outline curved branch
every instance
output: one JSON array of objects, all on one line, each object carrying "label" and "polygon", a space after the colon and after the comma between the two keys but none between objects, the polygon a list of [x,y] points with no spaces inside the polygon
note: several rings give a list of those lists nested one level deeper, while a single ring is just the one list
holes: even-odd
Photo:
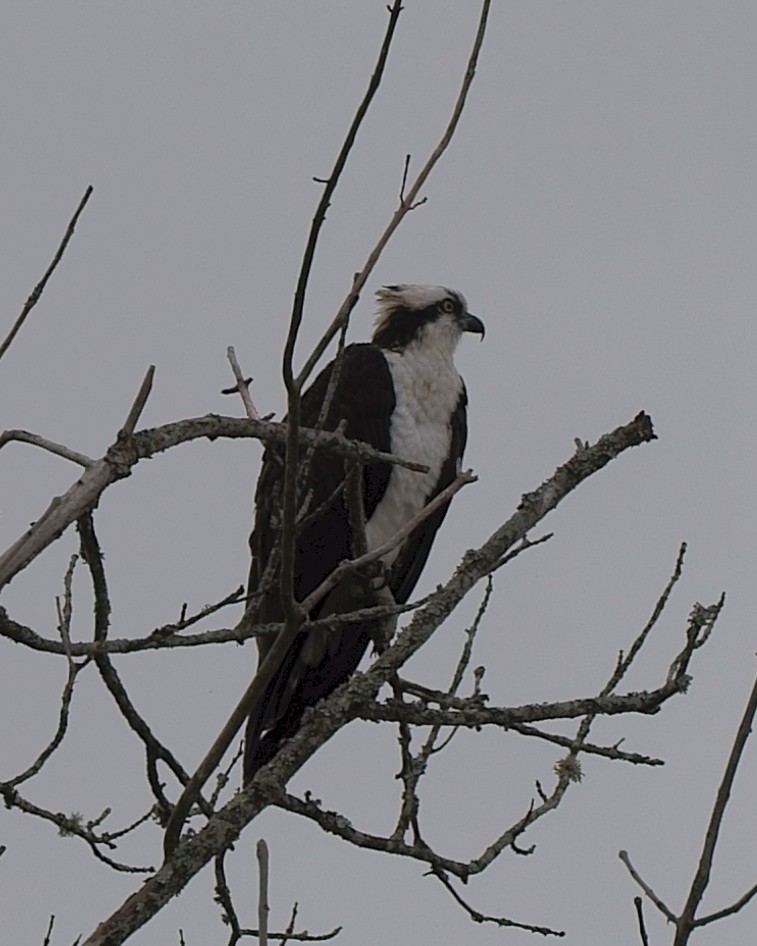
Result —
[{"label": "curved branch", "polygon": [[31,432],[20,429],[10,429],[0,434],[0,448],[11,442],[19,442],[26,443],[36,446],[53,454],[69,460],[85,468],[92,466],[96,461],[81,453]]},{"label": "curved branch", "polygon": [[[56,497],[34,523],[0,558],[0,590],[64,532],[69,525],[96,506],[103,492],[113,483],[128,476],[140,460],[147,459],[178,445],[202,438],[258,439],[268,442],[284,443],[289,425],[209,414],[143,430],[130,436],[119,437],[102,458],[89,464],[82,475],[62,496]],[[327,449],[360,463],[379,460],[422,472],[428,472],[424,465],[376,450],[367,444],[348,439],[338,432],[317,431],[309,428],[299,428],[298,437],[299,444]],[[12,438],[0,439],[0,446]]]}]

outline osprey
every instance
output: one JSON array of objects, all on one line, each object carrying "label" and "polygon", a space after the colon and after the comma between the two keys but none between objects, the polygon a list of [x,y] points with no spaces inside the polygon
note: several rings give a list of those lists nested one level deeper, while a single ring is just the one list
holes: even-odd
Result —
[{"label": "osprey", "polygon": [[[428,467],[425,473],[384,462],[373,461],[363,466],[362,491],[367,546],[370,551],[385,543],[458,475],[466,439],[466,389],[452,358],[463,332],[484,333],[484,323],[469,311],[462,294],[436,285],[393,285],[377,290],[378,309],[371,343],[348,345],[339,360],[328,365],[301,398],[301,424],[333,431],[341,423],[345,436]],[[304,710],[331,692],[355,671],[376,629],[375,621],[336,625],[328,630],[310,631],[304,625],[247,724],[243,779],[247,785],[259,768],[272,759],[282,742],[297,732]],[[348,502],[345,493],[345,459],[319,449],[309,458],[303,449],[303,482],[299,483],[300,522],[295,540],[294,595],[302,601],[344,560],[354,556]],[[282,446],[267,447],[255,495],[255,522],[250,541],[252,556],[250,593],[259,592],[257,623],[283,621],[277,575],[277,528],[284,475]],[[448,503],[420,523],[403,542],[382,557],[383,579],[398,603],[406,603],[427,560],[433,539],[447,512]],[[309,615],[311,620],[374,605],[376,580],[352,572]],[[260,664],[273,643],[270,636],[258,637]],[[325,416],[321,417],[335,363],[338,369]]]}]

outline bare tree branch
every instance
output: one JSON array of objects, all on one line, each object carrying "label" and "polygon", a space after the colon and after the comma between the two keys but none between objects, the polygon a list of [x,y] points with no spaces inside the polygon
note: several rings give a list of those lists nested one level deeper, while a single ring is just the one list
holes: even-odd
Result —
[{"label": "bare tree branch", "polygon": [[310,611],[348,573],[373,562],[402,541],[417,525],[434,512],[464,485],[474,479],[470,473],[462,473],[452,484],[442,491],[415,517],[410,520],[386,543],[374,550],[338,566],[317,589],[300,603],[296,601],[293,613],[294,624],[287,622],[275,640],[256,674],[208,752],[187,784],[168,823],[165,840],[165,852],[170,855],[177,844],[184,821],[200,789],[218,764],[247,717],[261,699],[295,639],[305,624]]},{"label": "bare tree branch", "polygon": [[230,363],[236,382],[235,388],[227,389],[222,393],[228,394],[237,391],[241,397],[247,417],[252,420],[259,420],[260,416],[251,398],[249,391],[249,385],[252,379],[246,379],[243,375],[236,356],[235,350],[233,346],[228,346],[227,351],[227,357]]},{"label": "bare tree branch", "polygon": [[268,921],[270,910],[268,898],[269,853],[267,845],[264,839],[259,839],[256,846],[256,856],[258,861],[259,879],[258,906],[258,939],[260,946],[268,946]]},{"label": "bare tree branch", "polygon": [[49,921],[48,926],[45,937],[43,941],[42,946],[50,946],[52,933],[55,921],[55,916],[51,914]]},{"label": "bare tree branch", "polygon": [[[97,505],[103,492],[113,483],[130,475],[133,467],[139,462],[180,444],[203,438],[259,439],[283,444],[287,435],[287,425],[210,414],[140,431],[127,438],[118,438],[102,458],[87,465],[85,471],[62,496],[54,498],[46,510],[34,519],[34,523],[0,558],[0,590],[65,531],[68,526]],[[306,446],[313,444],[362,463],[378,460],[421,472],[428,472],[424,465],[376,450],[367,444],[348,439],[341,433],[299,428],[299,442]],[[10,441],[6,434],[5,441],[0,436],[0,446]]]},{"label": "bare tree branch", "polygon": [[628,854],[625,850],[621,850],[618,855],[620,859],[624,864],[632,877],[650,900],[666,918],[670,922],[676,924],[677,918],[673,912],[657,895],[638,873],[631,862]]},{"label": "bare tree branch", "polygon": [[[269,803],[269,793],[276,793],[323,743],[348,721],[363,712],[382,686],[431,635],[474,585],[553,508],[582,481],[629,448],[654,438],[651,420],[642,413],[629,424],[601,437],[597,443],[578,452],[535,492],[524,496],[517,512],[476,551],[468,553],[456,571],[365,673],[360,673],[306,713],[299,732],[280,749],[274,760],[258,772],[250,786],[213,815],[203,829],[182,841],[160,869],[89,936],[85,946],[115,946],[150,919],[174,895],[183,888],[202,867],[234,841],[242,829]],[[569,781],[569,774],[561,774],[555,792],[490,845],[474,865],[481,870],[538,818],[556,806]],[[587,713],[596,709],[596,701],[584,709]],[[607,698],[606,707],[619,698]],[[644,707],[644,697],[639,695],[639,705]]]},{"label": "bare tree branch", "polygon": [[69,242],[72,237],[79,218],[93,192],[93,188],[90,184],[86,190],[74,214],[69,223],[62,240],[51,262],[40,281],[29,296],[19,315],[4,341],[0,345],[0,359],[5,354],[31,311],[40,299],[48,281],[61,260]]},{"label": "bare tree branch", "polygon": [[155,366],[150,364],[122,428],[119,432],[118,439],[127,439],[131,438],[151,392],[155,371]]},{"label": "bare tree branch", "polygon": [[[418,753],[413,757],[410,747],[411,740],[409,729],[406,723],[400,722],[400,742],[402,757],[402,765],[400,776],[403,782],[402,802],[398,819],[392,838],[402,838],[412,822],[417,840],[421,837],[418,819],[419,801],[417,791],[419,781],[427,771],[428,761],[432,754],[439,751],[450,742],[457,730],[452,728],[448,737],[441,746],[437,746],[442,726],[432,726]],[[446,698],[455,696],[472,657],[473,644],[492,595],[493,589],[493,580],[490,574],[487,579],[485,591],[472,625],[466,631],[466,639],[451,682],[445,694]],[[395,687],[395,694],[401,696],[406,687],[403,681],[397,681],[400,685]]]},{"label": "bare tree branch", "polygon": [[[163,761],[182,784],[186,784],[190,778],[173,754],[155,737],[146,721],[136,709],[112,662],[107,654],[101,652],[94,655],[94,660],[103,681],[127,723],[144,745],[147,757],[148,772],[153,772],[157,761]],[[95,641],[104,641],[107,636],[110,608],[104,565],[91,514],[86,514],[77,524],[81,542],[82,556],[89,569],[92,580],[95,603]],[[159,819],[163,824],[168,820],[170,807],[156,778],[152,776],[149,780],[157,802]],[[197,800],[204,813],[208,816],[213,810],[200,795]]]},{"label": "bare tree branch", "polygon": [[233,902],[225,871],[225,858],[227,851],[218,853],[214,861],[215,875],[215,900],[222,908],[221,920],[231,929],[227,946],[234,946],[242,937],[241,926]]},{"label": "bare tree branch", "polygon": [[[312,221],[297,282],[288,335],[285,347],[283,363],[284,380],[288,390],[295,380],[293,365],[294,349],[302,320],[306,293],[314,259],[315,250],[331,199],[338,185],[359,131],[382,80],[386,64],[402,8],[401,0],[394,0],[389,8],[389,18],[375,67],[367,89],[357,109],[325,186]],[[297,387],[300,391],[310,371],[297,377]],[[339,325],[335,326],[329,342],[344,320],[340,319]],[[325,350],[325,345],[315,358],[314,365]],[[357,293],[348,311],[352,309],[358,298]]]},{"label": "bare tree branch", "polygon": [[92,466],[97,462],[87,456],[62,445],[25,430],[16,429],[4,431],[0,436],[0,448],[11,442],[22,442],[37,446],[53,454],[69,460],[85,468]]},{"label": "bare tree branch", "polygon": [[757,895],[757,884],[755,884],[740,897],[739,899],[729,906],[704,917],[697,919],[696,926],[703,926],[739,912],[747,904]]},{"label": "bare tree branch", "polygon": [[[235,911],[230,888],[225,873],[225,851],[215,858],[216,889],[216,900],[222,907],[222,921],[230,926],[229,946],[234,946],[244,937],[257,938],[262,944],[264,927],[257,929],[248,929],[242,927]],[[269,941],[279,941],[282,945],[290,941],[301,942],[322,942],[334,939],[343,929],[339,926],[325,934],[310,934],[307,930],[295,932],[294,928],[297,916],[298,904],[294,903],[287,929],[281,933],[264,930]]]},{"label": "bare tree branch", "polygon": [[[174,625],[164,625],[142,638],[116,638],[99,641],[71,641],[70,652],[72,656],[93,656],[99,653],[112,654],[127,654],[172,648],[197,647],[209,644],[239,643],[254,637],[278,634],[285,626],[279,622],[256,625],[239,625],[233,628],[224,628],[187,635],[176,633],[175,628],[190,625],[228,604],[236,603],[244,596],[240,588],[218,604],[209,606],[194,616]],[[374,620],[389,616],[403,614],[422,606],[431,596],[427,595],[417,601],[399,605],[369,607],[319,620],[310,622],[308,628],[313,630]],[[4,608],[0,607],[0,636],[40,652],[58,654],[65,654],[63,643],[42,636],[32,629],[11,619]]]},{"label": "bare tree branch", "polygon": [[298,606],[304,618],[324,597],[350,573],[360,570],[377,561],[402,542],[413,532],[415,528],[432,515],[453,497],[464,486],[477,480],[470,471],[464,471],[451,484],[437,494],[417,515],[406,521],[400,529],[386,542],[370,551],[366,551],[357,557],[343,562],[309,595]]},{"label": "bare tree branch", "polygon": [[[621,750],[618,745],[608,746],[602,746],[584,742],[581,748],[582,753],[599,756],[638,765],[644,765],[652,767],[661,766],[665,764],[663,760],[638,753]],[[527,724],[511,724],[510,730],[525,736],[533,737],[567,748],[573,748],[575,740],[569,737],[547,732]]]},{"label": "bare tree branch", "polygon": [[21,773],[2,784],[13,789],[37,774],[61,744],[68,728],[70,709],[74,688],[78,674],[84,668],[84,663],[77,664],[73,659],[71,652],[70,629],[72,614],[72,583],[77,557],[72,555],[64,579],[64,602],[59,608],[59,631],[61,638],[61,645],[66,656],[67,668],[67,676],[61,697],[58,724],[55,732],[49,744],[45,746],[34,761]]},{"label": "bare tree branch", "polygon": [[405,195],[368,257],[361,270],[355,274],[350,290],[340,307],[331,324],[324,333],[300,371],[297,380],[303,384],[354,307],[369,277],[394,233],[416,202],[419,193],[450,143],[460,120],[475,73],[488,22],[490,0],[483,0],[477,29],[458,97],[453,107],[451,118],[441,138]]},{"label": "bare tree branch", "polygon": [[[706,833],[701,857],[683,910],[678,920],[674,946],[686,946],[694,928],[713,921],[711,916],[697,921],[696,913],[709,881],[713,858],[722,822],[738,767],[757,711],[757,678],[754,684],[735,738],[717,794]],[[740,903],[749,901],[750,897],[741,898]],[[732,908],[727,912],[736,912]]]},{"label": "bare tree branch", "polygon": [[513,928],[520,929],[545,936],[564,937],[567,933],[549,928],[515,921],[504,917],[497,917],[484,915],[470,906],[455,889],[448,877],[442,871],[434,870],[433,872],[455,900],[468,914],[475,923],[489,923],[504,928]]},{"label": "bare tree branch", "polygon": [[85,841],[95,857],[116,871],[127,873],[150,873],[155,868],[135,866],[118,862],[105,855],[101,848],[114,848],[113,838],[122,836],[149,818],[150,814],[144,815],[125,829],[114,832],[105,832],[99,835],[92,830],[95,824],[102,820],[102,816],[93,822],[85,822],[82,815],[77,812],[66,814],[62,812],[54,812],[36,804],[23,797],[17,790],[7,783],[0,781],[0,796],[7,808],[13,808],[53,824],[57,827],[61,836],[76,836]]},{"label": "bare tree branch", "polygon": [[383,678],[398,670],[425,642],[444,619],[448,617],[474,584],[492,571],[503,556],[527,536],[537,523],[585,479],[595,473],[627,449],[655,439],[651,419],[643,411],[631,422],[601,437],[595,444],[576,453],[535,491],[524,495],[516,512],[477,549],[466,553],[451,579],[433,597],[433,609],[425,608],[418,612],[387,652],[379,658],[373,668]]},{"label": "bare tree branch", "polygon": [[647,933],[643,910],[643,902],[642,898],[638,896],[634,898],[634,904],[637,915],[637,921],[642,942],[642,946],[649,946],[649,941]]}]

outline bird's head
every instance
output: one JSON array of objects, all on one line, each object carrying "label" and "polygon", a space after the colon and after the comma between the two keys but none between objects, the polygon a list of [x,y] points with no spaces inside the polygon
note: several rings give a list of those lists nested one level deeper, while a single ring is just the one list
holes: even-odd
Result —
[{"label": "bird's head", "polygon": [[451,355],[464,331],[484,335],[485,329],[482,321],[468,311],[467,302],[461,293],[444,287],[418,284],[403,284],[383,287],[377,291],[378,309],[374,324],[373,342],[383,348],[397,351],[401,351],[414,342],[448,350]]}]

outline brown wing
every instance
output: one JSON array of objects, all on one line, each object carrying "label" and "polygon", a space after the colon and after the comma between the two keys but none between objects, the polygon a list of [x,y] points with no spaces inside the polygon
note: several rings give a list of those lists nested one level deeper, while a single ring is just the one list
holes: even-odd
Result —
[{"label": "brown wing", "polygon": [[[272,756],[279,743],[296,729],[305,706],[312,705],[353,673],[367,646],[371,628],[352,625],[319,633],[299,634],[268,688],[264,701],[248,722],[244,770],[244,783]],[[295,597],[302,601],[351,551],[351,537],[346,504],[340,488],[346,476],[343,459],[321,450],[314,453],[300,493],[302,503],[309,496],[308,510],[295,542]],[[324,428],[332,431],[344,419],[346,437],[363,441],[385,451],[390,451],[390,422],[395,403],[391,374],[383,354],[376,345],[350,345],[344,352]],[[283,448],[267,448],[255,496],[255,523],[250,541],[252,556],[250,594],[263,588],[256,623],[281,622],[276,545],[283,478]],[[371,600],[364,582],[357,577],[351,587],[340,587],[312,613],[312,618],[355,608]],[[365,516],[369,518],[386,490],[392,468],[386,463],[374,463],[364,466],[363,485]],[[301,400],[301,421],[304,426],[316,426],[334,367],[333,363],[325,368]],[[263,636],[258,639],[261,661],[269,650],[273,639]]]}]

